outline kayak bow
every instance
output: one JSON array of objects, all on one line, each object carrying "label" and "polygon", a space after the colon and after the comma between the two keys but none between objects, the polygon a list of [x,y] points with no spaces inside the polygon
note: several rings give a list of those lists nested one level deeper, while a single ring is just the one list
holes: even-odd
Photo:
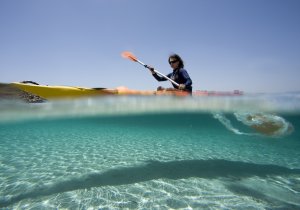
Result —
[{"label": "kayak bow", "polygon": [[15,82],[10,84],[12,85],[12,86],[22,90],[23,91],[39,96],[45,99],[69,98],[76,98],[81,97],[96,96],[107,95],[116,94],[116,91],[114,90],[102,88],[86,88],[82,87],[64,86],[51,86],[41,85],[27,84]]}]

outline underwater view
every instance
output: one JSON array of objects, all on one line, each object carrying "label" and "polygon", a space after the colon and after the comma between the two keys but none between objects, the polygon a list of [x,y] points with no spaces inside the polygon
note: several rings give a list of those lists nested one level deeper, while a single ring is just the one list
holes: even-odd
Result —
[{"label": "underwater view", "polygon": [[253,94],[235,97],[183,97],[153,96],[109,96],[68,100],[48,101],[41,103],[27,103],[17,100],[0,99],[0,209],[244,209],[300,209],[300,93],[287,93],[285,94]]}]

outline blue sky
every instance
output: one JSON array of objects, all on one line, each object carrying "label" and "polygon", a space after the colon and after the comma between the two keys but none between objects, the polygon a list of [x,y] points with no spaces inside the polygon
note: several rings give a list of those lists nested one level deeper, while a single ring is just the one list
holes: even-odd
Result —
[{"label": "blue sky", "polygon": [[131,51],[142,61],[153,66],[161,72],[166,74],[172,71],[167,61],[168,57],[171,53],[178,53],[185,62],[185,66],[193,81],[194,90],[231,90],[238,89],[247,92],[271,92],[300,91],[299,79],[300,73],[300,0],[80,0],[0,0],[0,82],[9,82],[27,80],[32,80],[42,84],[113,88],[119,86],[126,86],[132,89],[154,89],[158,86],[168,87],[172,85],[168,82],[159,83],[152,77],[148,71],[138,64],[122,58],[120,54],[124,51]]}]

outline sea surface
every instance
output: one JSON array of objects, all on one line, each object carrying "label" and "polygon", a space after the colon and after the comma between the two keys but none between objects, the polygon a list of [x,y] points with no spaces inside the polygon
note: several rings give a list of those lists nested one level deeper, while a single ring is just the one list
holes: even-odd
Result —
[{"label": "sea surface", "polygon": [[300,93],[283,93],[281,94],[250,94],[234,97],[193,97],[133,96],[90,98],[75,100],[62,100],[31,104],[16,100],[0,99],[0,209],[238,209],[242,210],[253,209],[300,209]]}]

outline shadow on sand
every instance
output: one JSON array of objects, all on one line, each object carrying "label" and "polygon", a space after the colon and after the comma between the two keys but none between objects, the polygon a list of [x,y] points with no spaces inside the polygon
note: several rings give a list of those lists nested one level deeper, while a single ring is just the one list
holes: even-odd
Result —
[{"label": "shadow on sand", "polygon": [[81,189],[92,188],[90,187],[113,186],[131,184],[141,182],[163,178],[170,179],[183,179],[192,177],[196,177],[208,179],[227,177],[239,179],[255,176],[263,177],[275,175],[289,175],[300,174],[300,169],[291,169],[274,165],[264,165],[242,162],[217,159],[212,159],[208,160],[187,160],[166,162],[150,161],[147,164],[140,166],[127,167],[109,170],[102,173],[97,173],[87,174],[76,178],[72,178],[34,188],[32,190],[7,198],[0,199],[0,207],[5,207],[16,203],[24,199],[33,199],[42,196],[46,196],[59,193]]}]

